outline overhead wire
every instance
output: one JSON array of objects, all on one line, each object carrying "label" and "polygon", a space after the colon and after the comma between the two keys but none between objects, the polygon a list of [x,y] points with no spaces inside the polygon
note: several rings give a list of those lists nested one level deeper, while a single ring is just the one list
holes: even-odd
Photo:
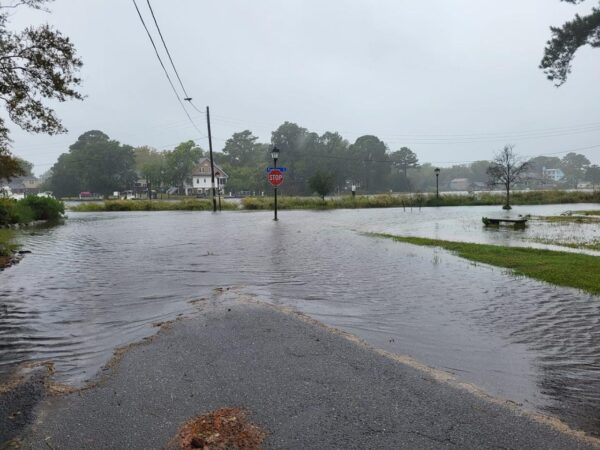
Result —
[{"label": "overhead wire", "polygon": [[148,6],[152,17],[160,37],[162,43],[170,62],[174,72],[175,73],[183,92],[185,96],[184,100],[188,102],[197,112],[204,113],[203,111],[196,107],[192,101],[192,97],[188,94],[182,81],[165,40],[153,9],[150,0],[146,0]]},{"label": "overhead wire", "polygon": [[136,2],[136,0],[132,0],[138,14],[140,20],[145,30],[155,52],[157,58],[161,66],[176,97],[179,103],[184,111],[190,122],[197,131],[202,134],[202,132],[197,126],[191,117],[184,104],[163,62],[157,47],[151,34],[144,20],[140,10]]}]

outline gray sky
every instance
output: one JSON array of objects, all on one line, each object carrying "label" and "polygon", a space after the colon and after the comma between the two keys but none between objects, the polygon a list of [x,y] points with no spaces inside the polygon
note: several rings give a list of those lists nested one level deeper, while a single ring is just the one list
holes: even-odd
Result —
[{"label": "gray sky", "polygon": [[[215,149],[219,151],[232,132],[250,129],[264,141],[269,141],[271,131],[287,119],[316,132],[337,131],[351,141],[364,134],[376,134],[393,150],[409,145],[422,161],[447,164],[489,158],[505,143],[513,143],[521,155],[551,154],[599,145],[595,148],[578,150],[600,164],[600,50],[585,48],[578,52],[571,77],[565,86],[557,90],[538,67],[551,25],[560,25],[578,12],[587,12],[596,2],[591,0],[577,7],[557,0],[420,0],[337,1],[297,0],[203,0],[152,0],[152,4],[187,91],[201,109],[210,104]],[[205,116],[190,110],[202,133],[195,130],[182,111],[162,71],[130,0],[55,0],[51,14],[22,9],[12,17],[11,29],[19,29],[29,24],[48,22],[72,38],[84,63],[82,92],[88,97],[82,102],[63,103],[56,107],[70,133],[53,137],[28,134],[11,125],[15,154],[34,162],[37,175],[47,170],[81,133],[95,128],[124,143],[166,149],[191,138],[207,149]],[[145,0],[137,0],[149,26],[153,25]]]}]

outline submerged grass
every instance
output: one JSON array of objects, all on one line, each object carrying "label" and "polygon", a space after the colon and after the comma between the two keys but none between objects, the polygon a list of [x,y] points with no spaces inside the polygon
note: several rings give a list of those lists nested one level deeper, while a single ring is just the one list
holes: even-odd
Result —
[{"label": "submerged grass", "polygon": [[600,251],[600,241],[584,242],[572,242],[552,239],[542,238],[531,239],[534,242],[539,243],[547,245],[552,245],[559,246],[576,249],[584,249],[589,250]]},{"label": "submerged grass", "polygon": [[416,245],[440,247],[450,251],[465,259],[510,269],[517,275],[522,275],[547,282],[556,285],[577,288],[593,294],[600,294],[600,257],[582,254],[530,248],[501,246],[450,241],[416,237],[398,236],[386,234],[375,234],[373,235]]},{"label": "submerged grass", "polygon": [[596,223],[600,223],[600,218],[591,216],[575,215],[561,215],[559,216],[535,216],[531,217],[532,220],[536,220],[551,223],[578,223],[583,224]]},{"label": "submerged grass", "polygon": [[[99,203],[84,203],[70,207],[70,210],[78,212],[96,212],[119,211],[171,211],[175,210],[188,211],[212,211],[213,205],[211,200],[197,199],[189,199],[180,201],[140,200],[111,200]],[[226,201],[222,201],[221,206],[223,210],[232,210],[237,209],[237,205]]]}]

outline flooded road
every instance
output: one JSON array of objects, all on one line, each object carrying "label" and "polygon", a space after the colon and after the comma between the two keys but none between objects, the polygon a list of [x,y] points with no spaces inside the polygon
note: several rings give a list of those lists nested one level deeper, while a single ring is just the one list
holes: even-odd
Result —
[{"label": "flooded road", "polygon": [[[349,331],[378,347],[414,357],[432,366],[455,373],[459,379],[477,384],[489,392],[556,415],[574,425],[600,437],[600,297],[513,276],[502,269],[473,264],[439,249],[423,248],[367,236],[362,232],[380,232],[512,245],[529,245],[532,237],[568,232],[568,228],[532,227],[526,231],[482,229],[481,217],[503,215],[496,206],[488,207],[366,210],[347,210],[316,212],[282,211],[279,222],[273,222],[271,212],[232,212],[217,214],[190,212],[72,213],[64,226],[27,233],[21,239],[24,249],[33,251],[20,264],[0,273],[0,375],[21,361],[54,360],[59,381],[79,384],[92,377],[110,357],[113,349],[156,332],[151,325],[194,310],[190,300],[212,296],[214,287],[233,287],[237,291],[275,304],[290,305],[327,324]],[[551,215],[567,210],[590,209],[599,205],[554,205],[516,208],[511,214]],[[599,226],[590,226],[587,232],[597,236]]]}]

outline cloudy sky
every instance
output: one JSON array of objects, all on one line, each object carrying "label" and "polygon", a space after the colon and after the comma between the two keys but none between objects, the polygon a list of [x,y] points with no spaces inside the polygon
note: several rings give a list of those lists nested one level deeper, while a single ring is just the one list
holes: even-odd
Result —
[{"label": "cloudy sky", "polygon": [[[577,53],[573,72],[567,84],[557,90],[538,67],[551,25],[558,25],[596,4],[591,0],[577,7],[557,0],[507,0],[500,2],[476,0],[331,0],[150,0],[184,85],[198,107],[210,106],[215,149],[219,151],[232,132],[250,129],[264,141],[269,141],[271,131],[287,119],[316,132],[337,131],[351,141],[364,134],[377,134],[392,150],[409,145],[421,160],[441,165],[489,158],[505,143],[515,144],[520,155],[562,155],[572,149],[585,154],[595,163],[600,163],[600,50],[585,48]],[[131,0],[58,0],[50,4],[51,14],[21,9],[12,17],[10,27],[17,30],[30,24],[49,22],[72,38],[85,65],[82,70],[84,101],[61,104],[56,107],[70,133],[54,137],[30,135],[13,126],[14,153],[34,162],[37,175],[47,170],[81,133],[95,128],[124,143],[167,149],[184,140],[193,139],[207,148],[205,115],[189,109],[199,131],[189,122],[167,82]],[[136,1],[159,43],[145,0]]]}]

